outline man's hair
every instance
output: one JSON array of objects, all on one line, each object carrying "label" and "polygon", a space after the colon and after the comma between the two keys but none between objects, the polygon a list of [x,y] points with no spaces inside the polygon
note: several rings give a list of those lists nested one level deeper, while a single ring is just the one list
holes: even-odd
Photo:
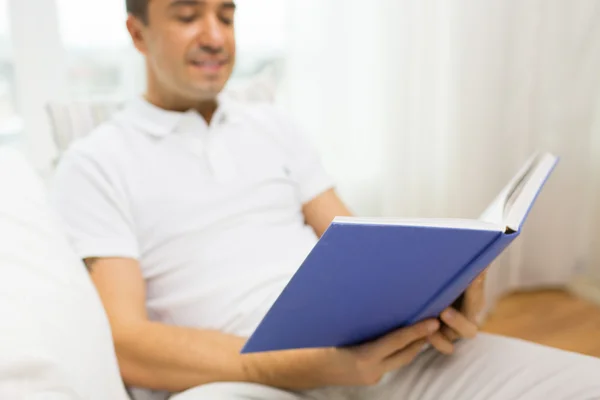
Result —
[{"label": "man's hair", "polygon": [[126,0],[126,4],[127,12],[132,15],[140,19],[142,22],[147,23],[148,21],[148,4],[150,0]]}]

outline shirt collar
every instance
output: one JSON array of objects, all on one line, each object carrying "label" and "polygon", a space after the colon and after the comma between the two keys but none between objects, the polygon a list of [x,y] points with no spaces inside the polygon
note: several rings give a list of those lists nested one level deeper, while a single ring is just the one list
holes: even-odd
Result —
[{"label": "shirt collar", "polygon": [[[174,132],[193,131],[207,131],[209,126],[204,119],[197,111],[193,109],[183,112],[165,110],[147,101],[144,97],[141,96],[134,99],[127,104],[122,115],[129,123],[133,124],[138,128],[151,135],[157,137],[165,137]],[[218,107],[211,122],[210,127],[232,123],[235,119],[234,107],[229,99],[225,99],[224,96],[218,96]]]}]

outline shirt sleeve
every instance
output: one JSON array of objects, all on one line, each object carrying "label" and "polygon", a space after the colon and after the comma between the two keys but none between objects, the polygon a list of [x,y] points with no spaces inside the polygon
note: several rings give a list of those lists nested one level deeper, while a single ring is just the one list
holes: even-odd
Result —
[{"label": "shirt sleeve", "polygon": [[280,113],[279,117],[281,134],[288,150],[290,172],[292,177],[296,182],[299,188],[302,203],[306,204],[321,194],[335,186],[334,181],[330,174],[326,171],[320,154],[315,146],[300,128],[286,115]]},{"label": "shirt sleeve", "polygon": [[51,193],[51,200],[58,214],[68,238],[72,246],[80,258],[116,257],[139,259],[139,249],[134,228],[133,220],[124,191],[120,189],[118,182],[118,175],[109,171],[90,157],[80,152],[66,152],[56,172]]}]

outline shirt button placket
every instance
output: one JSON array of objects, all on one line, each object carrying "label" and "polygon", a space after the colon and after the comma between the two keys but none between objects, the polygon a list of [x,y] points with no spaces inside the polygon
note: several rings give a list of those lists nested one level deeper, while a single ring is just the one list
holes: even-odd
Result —
[{"label": "shirt button placket", "polygon": [[223,136],[222,128],[214,127],[210,127],[208,132],[207,153],[208,162],[211,167],[215,180],[220,183],[226,183],[231,181],[236,178],[238,172],[236,166],[235,160],[226,144],[225,138]]}]

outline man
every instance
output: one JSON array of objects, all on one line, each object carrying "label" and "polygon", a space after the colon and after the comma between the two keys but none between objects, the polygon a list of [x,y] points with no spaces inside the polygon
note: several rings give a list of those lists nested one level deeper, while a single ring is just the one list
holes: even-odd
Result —
[{"label": "man", "polygon": [[133,100],[122,112],[72,147],[64,157],[57,172],[53,198],[73,244],[86,263],[109,316],[123,379],[129,387],[148,389],[177,400],[218,399],[346,399],[491,399],[528,398],[567,399],[600,397],[600,361],[516,341],[477,334],[476,317],[482,306],[483,276],[465,294],[461,309],[444,311],[439,320],[425,321],[356,348],[302,350],[243,356],[238,353],[246,340],[334,216],[351,214],[336,194],[312,147],[273,106],[238,104],[219,95],[232,72],[235,59],[234,22],[235,4],[227,0],[128,0],[127,27],[136,48],[145,56],[148,76],[146,98]]}]

